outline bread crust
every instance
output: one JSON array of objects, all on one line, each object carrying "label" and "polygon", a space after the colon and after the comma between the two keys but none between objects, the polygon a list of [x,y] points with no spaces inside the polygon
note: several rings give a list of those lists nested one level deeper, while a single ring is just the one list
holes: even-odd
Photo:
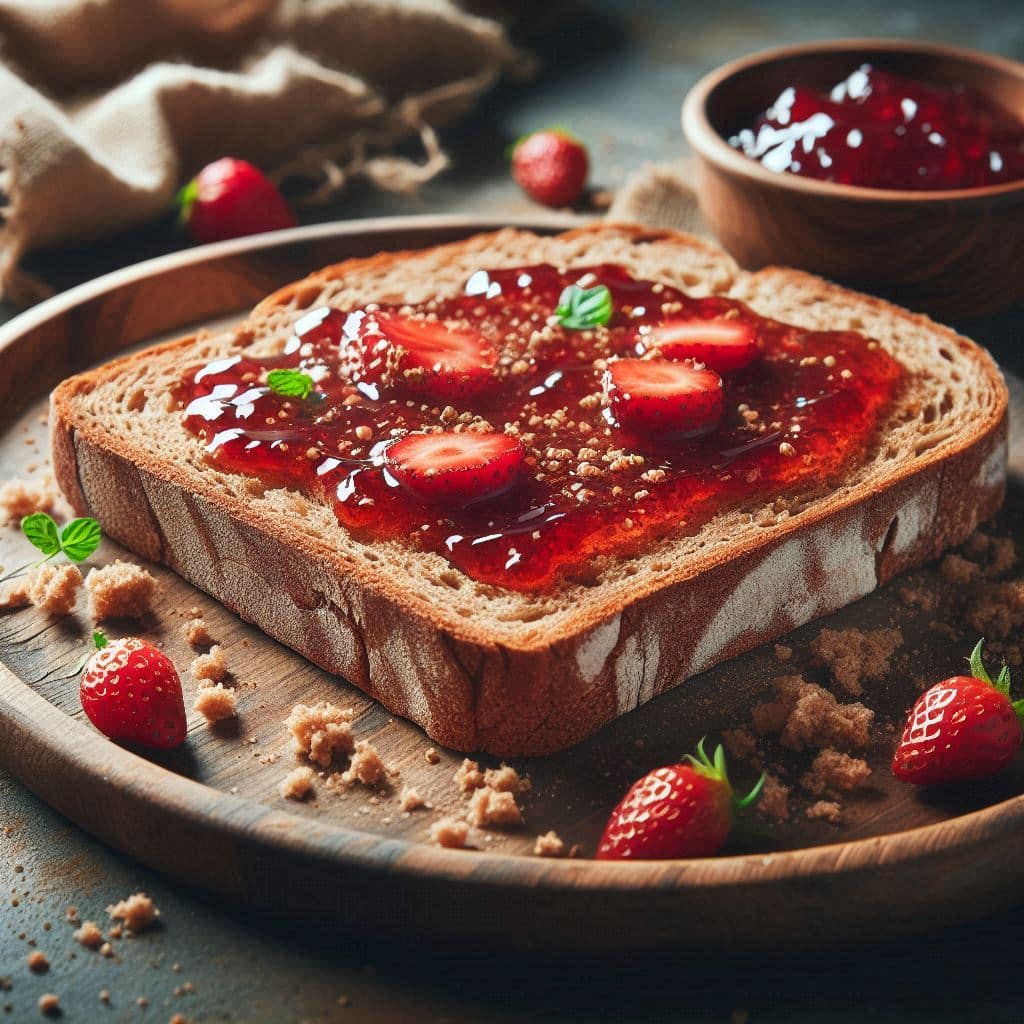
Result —
[{"label": "bread crust", "polygon": [[[479,621],[442,616],[401,581],[279,522],[183,468],[152,455],[76,412],[76,398],[108,378],[160,355],[185,351],[196,339],[190,336],[72,378],[53,392],[51,422],[54,471],[75,511],[97,515],[110,536],[150,560],[163,562],[275,638],[364,690],[395,713],[418,722],[435,741],[456,749],[522,756],[549,753],[579,741],[609,721],[702,671],[861,597],[897,573],[935,557],[999,509],[1005,489],[1006,392],[997,368],[988,355],[951,331],[874,298],[857,295],[796,271],[772,268],[736,279],[752,290],[764,282],[783,289],[813,288],[830,301],[862,309],[941,336],[943,342],[968,354],[992,402],[954,441],[894,464],[883,485],[823,496],[798,514],[728,547],[721,546],[659,574],[640,575],[627,601],[619,589],[590,596],[552,630],[491,631]],[[322,282],[393,265],[410,254],[393,252],[328,268],[271,295],[255,309],[249,325]],[[610,229],[691,247],[704,244],[666,232],[618,226],[581,228],[561,238],[580,241]],[[487,243],[479,237],[446,249]]]}]

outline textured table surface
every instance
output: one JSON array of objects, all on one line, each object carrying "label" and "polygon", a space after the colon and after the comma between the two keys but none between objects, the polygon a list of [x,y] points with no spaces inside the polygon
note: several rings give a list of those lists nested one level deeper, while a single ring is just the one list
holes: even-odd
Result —
[{"label": "textured table surface", "polygon": [[[0,979],[11,978],[11,991],[0,990],[0,1020],[39,1020],[35,1002],[44,991],[58,993],[66,1021],[167,1021],[176,1012],[194,1021],[634,1021],[725,1022],[748,1015],[751,1022],[1020,1021],[1024,1016],[1019,980],[1020,914],[894,946],[788,959],[682,957],[672,952],[609,964],[496,955],[485,948],[439,953],[426,935],[402,949],[374,944],[371,937],[312,934],[297,924],[256,919],[175,886],[102,847],[33,798],[22,786],[0,772]],[[532,82],[506,85],[473,118],[445,133],[455,167],[414,198],[384,198],[361,191],[316,219],[421,212],[531,213],[531,207],[509,180],[502,153],[507,142],[533,127],[564,123],[591,144],[595,185],[614,188],[643,161],[673,159],[685,153],[677,120],[682,96],[699,75],[725,60],[762,47],[817,38],[868,35],[944,40],[1024,58],[1024,7],[1019,3],[916,2],[845,5],[725,1],[713,4],[581,4],[586,19],[524,41],[542,56],[544,72]],[[119,945],[115,959],[88,953],[72,942],[64,911],[73,903],[84,917],[102,920],[107,902],[139,889],[149,892],[163,910],[163,929]],[[174,247],[175,238],[166,224],[148,231],[36,259],[36,268],[63,287]],[[957,326],[992,348],[1004,366],[1023,371],[1024,309]],[[25,965],[33,943],[48,955],[50,972],[33,976]]]}]

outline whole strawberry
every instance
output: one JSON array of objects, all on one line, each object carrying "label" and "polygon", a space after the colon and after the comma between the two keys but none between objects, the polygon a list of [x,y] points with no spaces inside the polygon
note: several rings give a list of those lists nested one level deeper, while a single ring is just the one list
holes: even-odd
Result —
[{"label": "whole strawberry", "polygon": [[512,170],[514,179],[533,200],[551,207],[572,206],[580,197],[588,175],[589,161],[587,150],[579,140],[561,130],[547,129],[530,134],[517,142],[512,152]]},{"label": "whole strawberry", "polygon": [[101,632],[93,635],[97,650],[86,664],[80,683],[80,698],[83,709],[94,726],[111,739],[161,749],[172,749],[181,745],[186,736],[186,719],[180,680],[173,665],[166,655],[148,641],[129,637],[109,642]]},{"label": "whole strawberry", "polygon": [[247,162],[230,158],[224,158],[207,165],[177,196],[181,219],[196,242],[205,243],[256,234],[295,226],[297,222],[291,210],[277,189],[258,168]]},{"label": "whole strawberry", "polygon": [[764,781],[764,775],[745,798],[737,799],[728,778],[723,748],[718,745],[713,760],[706,755],[702,739],[696,757],[688,756],[687,762],[653,770],[634,784],[611,814],[598,846],[597,859],[663,859],[711,856],[720,849],[731,832],[737,811],[752,804],[759,797]]},{"label": "whole strawberry", "polygon": [[971,676],[955,676],[936,684],[922,694],[913,707],[893,759],[893,772],[900,780],[919,785],[932,785],[980,779],[1001,771],[1013,760],[1022,742],[1021,720],[1024,715],[1024,701],[1011,701],[1009,669],[1004,666],[994,683],[982,663],[983,641],[979,641],[970,658]]}]

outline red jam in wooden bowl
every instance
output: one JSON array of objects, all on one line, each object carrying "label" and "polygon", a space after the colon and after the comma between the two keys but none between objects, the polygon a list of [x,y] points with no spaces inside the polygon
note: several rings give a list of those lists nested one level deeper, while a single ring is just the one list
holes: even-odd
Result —
[{"label": "red jam in wooden bowl", "polygon": [[865,64],[825,94],[798,84],[785,89],[751,129],[741,130],[729,143],[769,169],[847,185],[894,190],[939,190],[973,188],[1002,184],[1024,179],[1024,123],[973,90],[922,83]]},{"label": "red jam in wooden bowl", "polygon": [[[868,451],[875,429],[903,379],[903,368],[875,342],[853,332],[812,332],[763,318],[736,300],[692,297],[664,284],[634,279],[618,265],[563,270],[541,266],[475,272],[461,295],[414,306],[377,306],[346,312],[325,308],[303,315],[283,352],[267,359],[238,356],[189,371],[177,393],[186,426],[202,441],[216,466],[321,497],[354,536],[367,541],[393,540],[439,554],[476,580],[524,592],[592,576],[595,558],[637,553],[657,538],[695,532],[723,507],[768,504],[799,488],[828,486]],[[598,326],[584,326],[593,309],[610,299],[610,319]],[[566,304],[564,290],[573,284],[584,301],[574,313]]]}]

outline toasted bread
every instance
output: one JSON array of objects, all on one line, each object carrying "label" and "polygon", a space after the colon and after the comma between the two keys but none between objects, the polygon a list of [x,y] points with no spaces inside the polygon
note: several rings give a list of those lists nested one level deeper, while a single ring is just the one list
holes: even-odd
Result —
[{"label": "toasted bread", "polygon": [[[356,685],[448,747],[507,755],[537,755],[561,749],[697,673],[861,597],[895,574],[939,555],[999,508],[1005,488],[1007,395],[999,370],[984,349],[923,317],[789,269],[742,273],[727,255],[689,236],[606,224],[547,238],[511,229],[420,252],[386,254],[333,266],[270,295],[236,332],[194,335],[113,362],[63,382],[52,394],[52,442],[56,478],[77,512],[97,515],[109,535],[145,558],[164,563],[278,640]],[[363,542],[348,534],[327,504],[211,466],[169,396],[185,368],[246,348],[275,351],[301,311],[327,303],[346,309],[370,302],[414,302],[458,292],[473,270],[542,263],[564,266],[616,262],[638,277],[664,282],[692,293],[740,298],[763,315],[813,329],[854,329],[875,339],[907,368],[908,383],[859,464],[852,466],[840,486],[791,494],[784,505],[743,504],[720,512],[695,535],[659,540],[641,554],[603,560],[588,584],[568,581],[538,594],[481,584],[458,572],[441,556],[393,541]]]}]

